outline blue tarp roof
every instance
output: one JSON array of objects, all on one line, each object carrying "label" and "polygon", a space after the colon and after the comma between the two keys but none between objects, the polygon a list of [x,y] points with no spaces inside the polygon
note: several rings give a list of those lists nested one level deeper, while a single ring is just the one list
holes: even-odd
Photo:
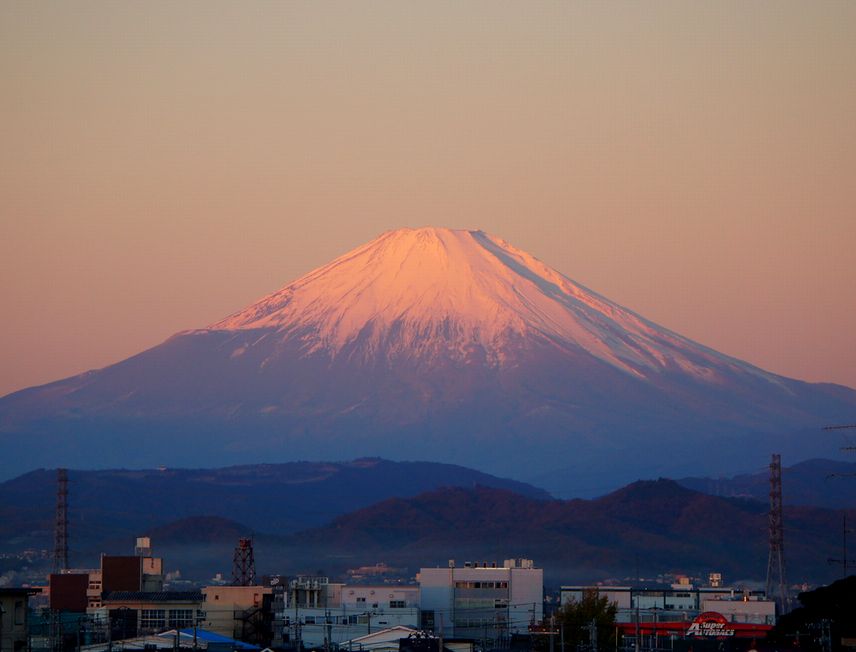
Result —
[{"label": "blue tarp roof", "polygon": [[[221,635],[211,631],[197,628],[196,633],[197,639],[208,643],[223,644],[227,644],[233,646],[233,648],[243,650],[260,650],[259,647]],[[194,634],[193,628],[179,629],[180,635],[192,638]]]}]

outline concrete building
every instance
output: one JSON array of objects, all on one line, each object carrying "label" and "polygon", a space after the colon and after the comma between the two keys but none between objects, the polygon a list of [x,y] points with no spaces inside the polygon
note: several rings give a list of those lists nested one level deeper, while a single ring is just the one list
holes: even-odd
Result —
[{"label": "concrete building", "polygon": [[767,599],[762,592],[745,591],[741,589],[715,586],[697,588],[686,582],[661,588],[601,587],[566,586],[561,588],[561,603],[566,604],[572,600],[580,601],[586,592],[593,591],[617,605],[616,623],[622,634],[627,649],[657,650],[664,640],[683,641],[682,645],[702,646],[704,640],[721,635],[729,638],[749,640],[763,638],[775,624],[775,602]]},{"label": "concrete building", "polygon": [[316,576],[299,576],[289,582],[282,608],[274,616],[282,640],[288,642],[298,639],[306,646],[323,646],[326,641],[332,644],[341,644],[386,628],[403,627],[414,628],[419,624],[418,587],[414,585],[352,585],[329,582],[328,578]]},{"label": "concrete building", "polygon": [[268,628],[267,615],[271,610],[271,600],[273,589],[268,586],[212,586],[203,588],[204,610],[200,625],[206,629],[228,638],[255,639],[257,634]]},{"label": "concrete building", "polygon": [[461,568],[451,559],[447,568],[422,568],[417,576],[421,614],[421,628],[440,633],[445,637],[473,638],[494,641],[506,639],[512,634],[527,633],[530,624],[540,622],[543,617],[543,570],[535,567],[530,559],[509,559],[499,564],[492,562],[465,562]]},{"label": "concrete building", "polygon": [[173,592],[114,591],[103,595],[103,606],[95,612],[110,623],[114,639],[119,639],[159,633],[169,628],[181,628],[192,627],[200,622],[204,616],[203,595],[200,591]]},{"label": "concrete building", "polygon": [[640,622],[658,621],[663,622],[690,622],[702,612],[714,612],[722,614],[731,622],[771,625],[775,625],[775,602],[767,599],[762,591],[750,591],[732,587],[696,587],[685,582],[661,588],[636,588],[628,586],[561,586],[561,605],[573,600],[580,601],[586,591],[595,591],[618,606],[617,623],[634,622],[638,618]]},{"label": "concrete building", "polygon": [[102,555],[99,569],[69,569],[50,576],[49,583],[50,609],[82,613],[86,611],[93,613],[102,607],[101,598],[103,593],[122,591],[141,592],[160,592],[164,587],[163,559],[152,556],[151,540],[147,537],[138,537],[136,541],[135,550],[137,554],[128,556]]},{"label": "concrete building", "polygon": [[26,650],[28,639],[28,602],[29,596],[39,592],[40,589],[0,587],[0,652],[16,652]]}]

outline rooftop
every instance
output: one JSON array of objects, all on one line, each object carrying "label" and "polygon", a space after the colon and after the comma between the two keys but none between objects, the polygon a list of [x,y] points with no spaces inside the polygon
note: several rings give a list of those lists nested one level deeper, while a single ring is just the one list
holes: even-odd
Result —
[{"label": "rooftop", "polygon": [[129,591],[115,591],[104,594],[103,602],[199,602],[203,601],[203,594],[199,591],[167,591],[151,592]]}]

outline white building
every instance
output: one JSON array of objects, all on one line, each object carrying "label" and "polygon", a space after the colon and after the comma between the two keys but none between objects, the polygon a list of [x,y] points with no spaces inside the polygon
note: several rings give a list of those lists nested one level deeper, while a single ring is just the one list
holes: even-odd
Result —
[{"label": "white building", "polygon": [[327,577],[301,576],[290,581],[284,604],[284,611],[274,616],[282,624],[284,637],[291,641],[298,637],[306,647],[321,646],[327,641],[333,644],[339,644],[372,634],[380,630],[397,627],[416,628],[419,623],[418,587],[414,585],[351,585],[329,582]]},{"label": "white building", "polygon": [[729,622],[755,624],[775,624],[775,602],[767,599],[762,591],[747,591],[740,588],[726,587],[695,587],[690,584],[680,583],[667,588],[654,589],[625,586],[561,586],[561,605],[573,601],[580,601],[586,592],[593,591],[600,597],[606,597],[609,602],[617,605],[617,622],[634,622],[638,618],[640,622],[661,622],[690,621],[702,612],[716,612],[722,614]]},{"label": "white building", "polygon": [[421,624],[422,628],[436,632],[442,631],[444,637],[474,638],[495,641],[516,633],[527,633],[530,624],[540,622],[543,617],[543,569],[535,568],[531,559],[510,559],[498,564],[494,562],[466,562],[459,568],[452,559],[446,568],[422,568],[417,576],[419,587],[419,603],[422,611]]}]

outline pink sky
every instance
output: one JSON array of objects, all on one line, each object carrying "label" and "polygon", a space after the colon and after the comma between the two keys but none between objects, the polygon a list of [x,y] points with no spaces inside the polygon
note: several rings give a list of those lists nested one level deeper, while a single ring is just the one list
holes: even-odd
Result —
[{"label": "pink sky", "polygon": [[529,252],[584,285],[683,335],[777,373],[808,380],[856,384],[856,2],[461,3],[435,2],[300,3],[1,3],[0,8],[0,221],[0,394],[119,361],[183,329],[206,326],[388,228],[429,225],[484,229]]}]

